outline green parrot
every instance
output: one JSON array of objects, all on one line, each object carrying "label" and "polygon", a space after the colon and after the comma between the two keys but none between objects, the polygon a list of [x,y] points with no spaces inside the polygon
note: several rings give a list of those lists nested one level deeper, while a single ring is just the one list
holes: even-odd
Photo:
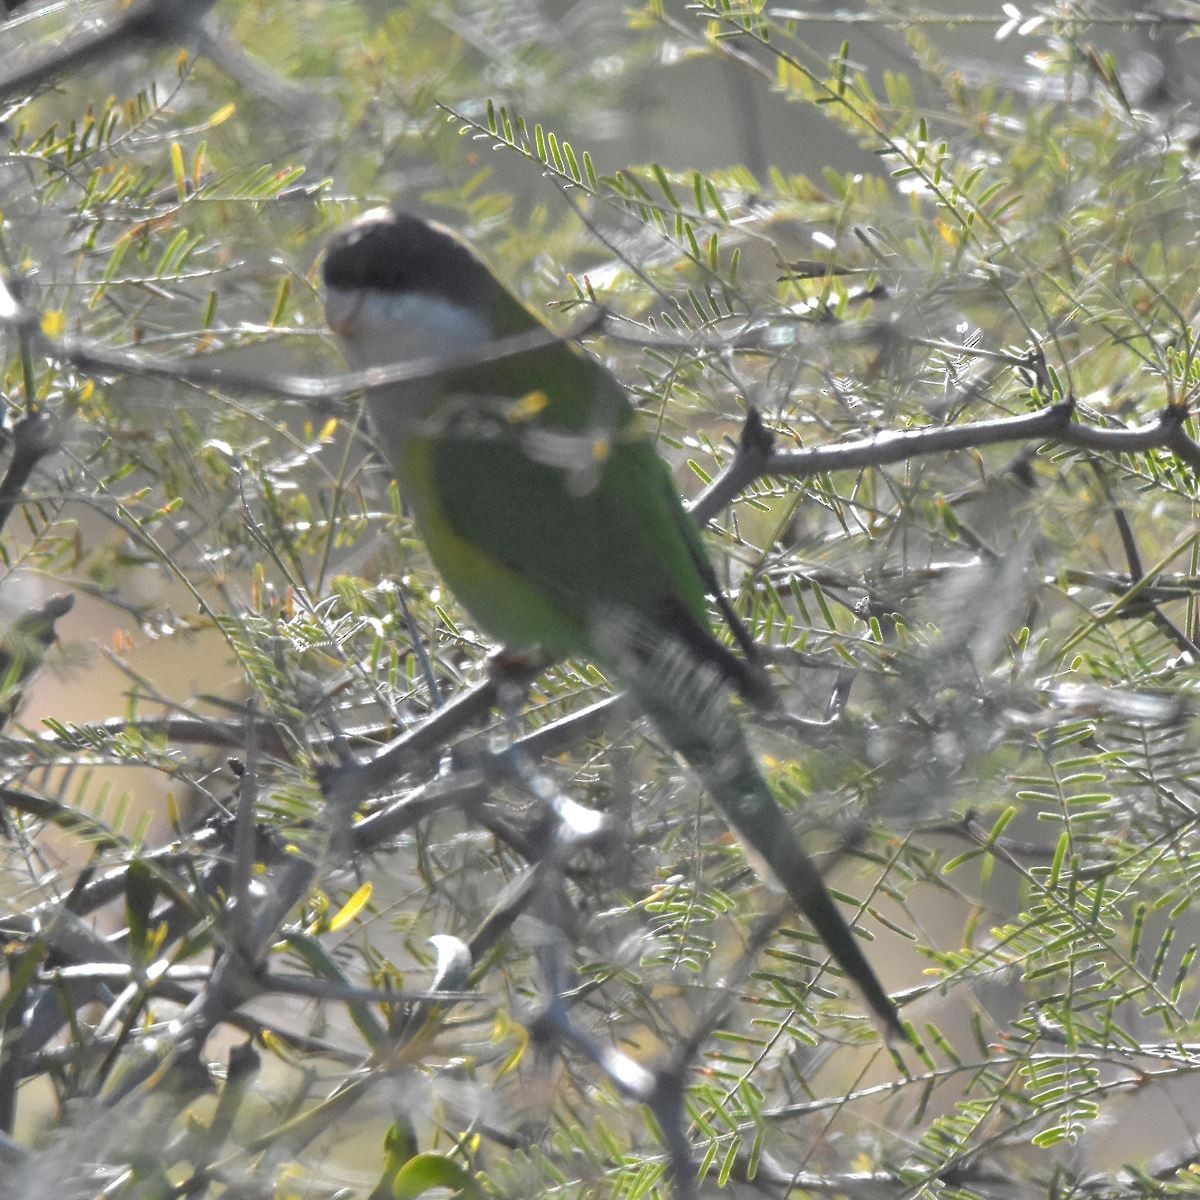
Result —
[{"label": "green parrot", "polygon": [[[327,318],[354,369],[421,359],[445,361],[447,368],[423,379],[368,390],[367,409],[375,444],[394,473],[433,562],[458,599],[486,631],[509,647],[596,660],[628,689],[675,751],[691,766],[744,843],[763,860],[863,995],[890,1037],[906,1037],[896,1009],[870,967],[812,861],[796,840],[759,770],[730,699],[731,688],[752,704],[769,708],[775,700],[749,637],[722,596],[702,539],[636,410],[613,374],[575,345],[556,338],[499,281],[469,246],[449,229],[416,216],[380,209],[366,214],[333,237],[323,260]],[[718,604],[743,655],[716,640],[709,618],[709,598]],[[525,334],[536,344],[506,351]]]}]

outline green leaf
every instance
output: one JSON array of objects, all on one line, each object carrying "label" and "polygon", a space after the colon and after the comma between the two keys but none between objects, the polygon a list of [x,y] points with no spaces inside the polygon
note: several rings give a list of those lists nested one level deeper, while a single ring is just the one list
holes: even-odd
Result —
[{"label": "green leaf", "polygon": [[436,1188],[450,1189],[465,1200],[481,1200],[484,1194],[472,1177],[461,1165],[452,1159],[432,1152],[427,1152],[415,1155],[396,1174],[390,1190],[394,1200],[413,1200]]}]

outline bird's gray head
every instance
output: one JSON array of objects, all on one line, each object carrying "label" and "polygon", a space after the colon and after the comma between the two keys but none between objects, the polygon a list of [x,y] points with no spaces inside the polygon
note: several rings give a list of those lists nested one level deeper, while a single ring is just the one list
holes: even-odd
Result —
[{"label": "bird's gray head", "polygon": [[352,365],[360,367],[420,358],[454,357],[479,348],[497,336],[495,314],[506,302],[519,308],[473,251],[449,229],[419,216],[377,208],[363,215],[335,236],[327,248],[322,267],[328,323],[340,336]]},{"label": "bird's gray head", "polygon": [[336,290],[367,289],[390,294],[417,293],[476,309],[486,304],[490,273],[471,248],[447,227],[414,215],[379,207],[364,214],[340,232],[330,242],[322,265],[325,287]]}]

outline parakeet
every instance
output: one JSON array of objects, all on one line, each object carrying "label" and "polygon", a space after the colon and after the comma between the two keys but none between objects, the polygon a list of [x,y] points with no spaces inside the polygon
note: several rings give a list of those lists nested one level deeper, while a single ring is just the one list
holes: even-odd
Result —
[{"label": "parakeet", "polygon": [[[811,860],[790,830],[746,742],[730,691],[761,707],[775,702],[749,637],[723,599],[703,541],[633,404],[613,373],[577,346],[555,337],[498,279],[473,250],[449,229],[421,217],[382,209],[365,214],[331,239],[323,260],[327,318],[354,369],[418,359],[444,361],[448,366],[421,379],[377,387],[366,394],[375,446],[393,471],[434,564],[451,590],[485,631],[509,647],[595,660],[628,689],[675,751],[691,766],[737,833],[770,869],[866,999],[890,1036],[905,1036],[895,1007],[875,976]],[[718,602],[742,654],[717,639],[709,619],[709,599]],[[505,345],[542,329],[547,334],[531,348],[506,353]]]}]

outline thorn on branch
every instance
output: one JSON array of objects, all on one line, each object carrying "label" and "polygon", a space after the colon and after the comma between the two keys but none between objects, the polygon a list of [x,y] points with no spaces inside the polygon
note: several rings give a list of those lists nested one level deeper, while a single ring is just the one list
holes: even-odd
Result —
[{"label": "thorn on branch", "polygon": [[766,461],[774,447],[776,439],[774,434],[765,424],[757,407],[750,405],[747,410],[746,418],[739,440],[739,453],[749,456],[756,456]]}]

